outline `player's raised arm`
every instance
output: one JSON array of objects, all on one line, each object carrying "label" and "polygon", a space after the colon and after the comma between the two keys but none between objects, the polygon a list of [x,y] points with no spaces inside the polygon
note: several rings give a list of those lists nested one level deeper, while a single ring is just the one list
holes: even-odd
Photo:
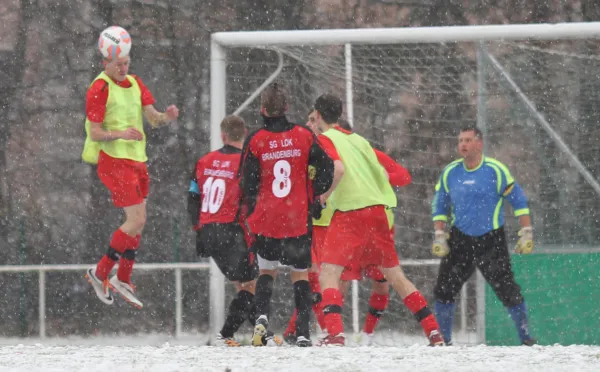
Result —
[{"label": "player's raised arm", "polygon": [[147,105],[143,107],[144,116],[148,121],[152,127],[157,127],[170,122],[176,120],[179,115],[179,111],[177,107],[173,105],[168,106],[165,112],[160,112],[152,105]]},{"label": "player's raised arm", "polygon": [[411,175],[408,170],[398,163],[396,162],[389,156],[383,152],[376,149],[374,149],[376,155],[379,162],[384,168],[388,174],[389,180],[391,185],[397,187],[401,187],[409,185],[412,181]]}]

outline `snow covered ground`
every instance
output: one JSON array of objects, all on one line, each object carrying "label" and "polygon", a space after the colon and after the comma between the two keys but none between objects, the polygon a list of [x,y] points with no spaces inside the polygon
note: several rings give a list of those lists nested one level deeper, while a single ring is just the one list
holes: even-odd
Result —
[{"label": "snow covered ground", "polygon": [[230,348],[199,346],[207,340],[191,339],[162,342],[159,338],[145,338],[106,338],[34,340],[6,339],[0,340],[0,372],[10,371],[41,372],[75,371],[90,372],[123,372],[127,371],[144,372],[255,371],[307,372],[312,371],[365,371],[374,372],[383,371],[434,372],[453,371],[511,372],[524,371],[557,372],[600,371],[600,346],[553,346],[517,347],[461,346],[430,348],[419,343],[411,346],[347,347],[306,348],[284,347],[257,348],[249,347]]}]

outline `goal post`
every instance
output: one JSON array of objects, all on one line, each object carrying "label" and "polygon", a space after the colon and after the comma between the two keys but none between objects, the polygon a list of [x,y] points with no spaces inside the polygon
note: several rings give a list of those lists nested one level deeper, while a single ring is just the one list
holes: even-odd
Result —
[{"label": "goal post", "polygon": [[[434,183],[445,165],[456,157],[456,132],[464,124],[477,123],[484,133],[486,155],[494,157],[506,164],[529,196],[534,224],[538,256],[516,261],[514,269],[529,287],[523,290],[537,302],[528,304],[536,316],[543,317],[548,303],[542,303],[547,277],[521,271],[535,267],[537,258],[549,269],[548,256],[560,263],[575,248],[579,253],[596,255],[600,244],[600,229],[593,222],[600,204],[595,138],[600,134],[593,123],[595,112],[594,99],[600,96],[600,22],[544,24],[281,31],[217,32],[211,38],[211,148],[220,147],[219,124],[224,116],[249,103],[249,109],[240,113],[251,127],[259,126],[258,101],[246,102],[278,74],[290,93],[290,120],[304,122],[315,97],[327,91],[345,99],[344,115],[355,129],[410,170],[414,184],[398,191],[399,206],[396,212],[396,245],[402,261],[430,260],[431,226],[429,212]],[[457,301],[462,316],[455,318],[455,331],[460,329],[465,343],[482,343],[499,334],[497,305],[488,306],[486,300],[492,292],[480,276],[473,276]],[[347,328],[357,330],[360,318],[367,311],[370,288],[367,281],[353,286],[353,301],[347,301],[344,317]],[[222,278],[216,269],[211,278],[211,330],[218,330],[222,322],[227,294]],[[417,332],[400,300],[392,295],[389,307],[378,328],[391,331],[401,322],[411,323],[399,331],[405,335]],[[437,267],[417,264],[405,267],[407,274],[430,300]],[[284,293],[273,297],[284,310],[276,315],[282,328],[292,305]],[[507,207],[506,230],[510,244],[514,243],[518,223]],[[594,259],[576,258],[587,265],[582,271],[594,274]],[[410,343],[411,337],[395,336],[392,342]]]}]

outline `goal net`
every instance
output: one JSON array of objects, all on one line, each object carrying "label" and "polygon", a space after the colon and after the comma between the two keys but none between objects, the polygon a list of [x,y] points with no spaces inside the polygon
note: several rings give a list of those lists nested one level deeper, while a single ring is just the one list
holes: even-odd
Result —
[{"label": "goal net", "polygon": [[[600,235],[598,224],[599,190],[593,183],[600,173],[598,135],[600,64],[600,41],[590,37],[565,39],[559,35],[546,40],[531,40],[526,32],[510,41],[442,41],[382,43],[380,39],[351,44],[314,42],[297,45],[293,32],[287,32],[288,44],[274,43],[260,47],[260,39],[251,46],[226,47],[226,104],[223,113],[233,113],[278,67],[278,53],[283,54],[283,67],[276,80],[283,83],[291,97],[288,119],[304,123],[315,98],[328,91],[345,99],[345,118],[351,118],[354,129],[409,170],[413,178],[412,184],[397,190],[398,202],[395,225],[397,250],[406,273],[434,307],[432,295],[437,273],[437,262],[431,254],[432,226],[430,212],[435,183],[445,165],[457,157],[457,130],[466,125],[477,124],[485,134],[485,154],[505,163],[528,195],[535,231],[536,254],[526,257],[513,257],[514,270],[524,292],[530,311],[532,332],[547,337],[541,342],[565,342],[558,329],[562,325],[574,326],[576,317],[589,315],[573,313],[568,301],[590,303],[580,308],[594,312],[590,294],[599,291],[585,280],[582,291],[569,291],[570,283],[578,278],[599,276],[595,272]],[[516,332],[489,287],[474,275],[457,298],[454,338],[460,343],[518,344]],[[376,341],[383,344],[422,343],[421,328],[396,294],[392,292],[388,309],[378,325]],[[272,310],[272,325],[281,332],[293,310],[289,278],[285,274],[276,282]],[[371,290],[369,280],[358,283],[358,307],[352,307],[351,293],[346,297],[344,320],[348,334],[358,325],[354,314],[359,314],[358,329],[362,328]],[[259,99],[254,99],[240,114],[253,129],[260,126]],[[506,203],[506,231],[511,250],[516,240],[519,223]],[[582,343],[595,337],[581,335]],[[589,333],[583,325],[576,332]],[[228,287],[226,299],[230,300],[232,293]],[[549,322],[557,325],[547,330]]]}]

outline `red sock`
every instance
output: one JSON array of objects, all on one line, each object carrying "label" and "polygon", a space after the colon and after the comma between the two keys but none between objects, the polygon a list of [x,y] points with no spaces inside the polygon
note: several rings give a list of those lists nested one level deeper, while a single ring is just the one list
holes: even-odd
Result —
[{"label": "red sock", "polygon": [[[136,240],[137,237],[132,237],[123,232],[121,229],[117,229],[113,234],[110,244],[110,247],[117,251],[119,254],[123,254],[126,249],[131,246],[135,246],[135,244],[139,244],[139,239]],[[96,269],[96,275],[98,279],[102,280],[106,280],[112,269],[117,262],[105,254],[102,258],[98,263]]]},{"label": "red sock", "polygon": [[[131,283],[131,277],[133,268],[135,261],[134,259],[130,259],[123,257],[121,257],[117,274],[118,279],[123,282]],[[137,235],[129,242],[134,245],[126,250],[134,250],[138,248],[141,237]]]},{"label": "red sock", "polygon": [[117,278],[122,282],[129,283],[131,282],[131,278],[133,267],[135,260],[125,259],[127,258],[121,258],[119,262],[119,266],[117,272]]},{"label": "red sock", "polygon": [[[312,305],[312,309],[314,313],[318,323],[321,330],[325,330],[325,323],[323,311],[323,304],[321,300],[319,303]],[[319,273],[313,272],[309,272],[309,285],[310,283],[312,294],[317,293],[321,294],[321,291],[319,279]]]},{"label": "red sock", "polygon": [[107,279],[108,275],[111,271],[116,263],[116,261],[115,261],[110,258],[105,254],[98,263],[96,267],[96,271],[95,274],[97,278],[103,281]]},{"label": "red sock", "polygon": [[439,330],[439,326],[433,314],[429,309],[427,305],[427,301],[425,299],[419,291],[416,291],[404,298],[404,303],[409,310],[414,314],[422,326],[427,336],[434,330]]},{"label": "red sock", "polygon": [[284,335],[293,334],[295,334],[296,330],[296,326],[297,310],[294,310],[294,312],[291,318],[288,323],[288,325],[284,333]]},{"label": "red sock", "polygon": [[364,332],[369,334],[373,333],[383,313],[387,307],[389,299],[389,295],[385,294],[380,294],[373,292],[372,293],[369,300],[369,311],[366,317],[363,329]]},{"label": "red sock", "polygon": [[327,288],[323,293],[323,298],[322,302],[323,306],[325,326],[330,335],[337,335],[344,331],[343,326],[341,312],[343,305],[343,296],[339,290],[332,288]]}]

